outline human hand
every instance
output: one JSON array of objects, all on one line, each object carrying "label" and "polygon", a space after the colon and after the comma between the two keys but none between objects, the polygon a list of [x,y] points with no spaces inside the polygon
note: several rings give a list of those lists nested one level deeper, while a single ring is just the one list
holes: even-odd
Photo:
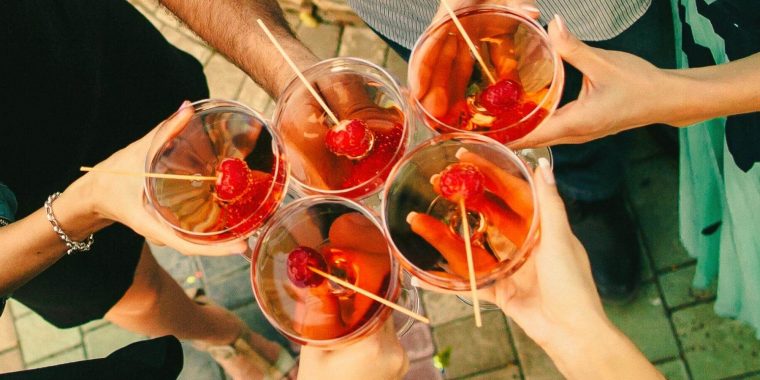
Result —
[{"label": "human hand", "polygon": [[[535,172],[534,179],[537,188],[541,229],[540,239],[523,267],[509,277],[497,281],[493,286],[479,290],[479,297],[484,300],[496,304],[542,347],[566,343],[586,335],[602,326],[609,326],[606,318],[591,275],[589,262],[585,250],[571,231],[563,204],[557,192],[552,173],[546,164]],[[413,279],[413,284],[435,291],[442,291]]]},{"label": "human hand", "polygon": [[[506,168],[500,167],[487,159],[461,147],[456,153],[457,165],[474,166],[482,176],[483,186],[481,194],[471,194],[464,202],[464,207],[483,216],[486,226],[480,226],[478,230],[485,231],[486,239],[479,233],[472,235],[481,237],[474,239],[471,246],[475,273],[488,273],[495,267],[498,261],[508,259],[523,244],[532,224],[534,207],[530,185],[521,175],[511,172]],[[407,218],[411,230],[433,246],[445,259],[451,272],[465,279],[469,277],[464,238],[453,232],[450,226],[434,217],[426,214],[411,212]],[[442,173],[448,170],[453,164],[439,174],[433,175],[430,181],[436,194],[451,201],[457,202],[446,197],[441,190]],[[486,245],[490,248],[491,252],[486,249]]]},{"label": "human hand", "polygon": [[390,318],[379,331],[350,345],[334,350],[324,350],[307,345],[302,348],[301,352],[298,376],[299,379],[330,380],[351,380],[359,378],[366,380],[381,380],[402,379],[408,369],[408,358],[396,335],[392,320]]},{"label": "human hand", "polygon": [[[290,152],[289,159],[293,176],[311,187],[323,189],[343,189],[347,187],[346,182],[353,172],[354,163],[325,149],[325,136],[333,124],[325,112],[304,86],[300,86],[286,101],[290,106],[278,113],[278,127]],[[377,97],[369,93],[367,79],[361,76],[352,74],[333,74],[316,79],[312,84],[331,110],[339,120],[359,119],[365,122],[367,126],[376,135],[390,135],[393,129],[404,124],[404,116],[397,107],[389,107],[376,104]]]},{"label": "human hand", "polygon": [[648,62],[631,54],[594,48],[585,44],[570,34],[560,17],[556,16],[549,26],[549,37],[554,47],[562,58],[582,72],[584,76],[581,89],[577,99],[563,106],[531,133],[509,145],[514,148],[547,146],[559,144],[577,144],[614,134],[630,129],[655,123],[665,123],[673,125],[686,125],[693,120],[681,119],[675,110],[679,110],[678,101],[667,90],[671,72],[659,69]]},{"label": "human hand", "polygon": [[[450,23],[438,29],[421,44],[417,48],[410,62],[410,71],[415,74],[411,76],[409,83],[412,96],[418,100],[429,114],[437,119],[444,120],[455,117],[455,113],[464,103],[467,90],[473,71],[475,61],[469,47],[454,24]],[[478,17],[462,19],[461,23],[469,36],[478,49],[490,72],[497,78],[503,79],[508,78],[515,73],[519,63],[514,53],[513,35],[517,27],[517,22],[510,23],[501,18]],[[533,0],[480,1],[474,0],[449,0],[448,4],[454,10],[473,5],[492,3],[508,6],[533,18],[540,16]],[[449,15],[442,3],[432,21],[434,22]]]},{"label": "human hand", "polygon": [[[185,254],[214,256],[235,254],[245,252],[248,248],[247,241],[239,241],[231,243],[214,245],[199,245],[188,242],[179,237],[173,230],[155,216],[155,212],[146,201],[144,193],[144,181],[143,177],[119,176],[103,173],[89,172],[71,185],[79,189],[86,189],[94,214],[101,219],[119,222],[126,225],[150,241],[160,245],[167,245]],[[193,108],[184,102],[179,111],[139,140],[133,143],[96,165],[96,168],[112,171],[133,172],[143,172],[146,157],[152,141],[158,133],[169,135],[175,134],[187,124],[193,115]],[[202,150],[196,153],[203,155]]]}]

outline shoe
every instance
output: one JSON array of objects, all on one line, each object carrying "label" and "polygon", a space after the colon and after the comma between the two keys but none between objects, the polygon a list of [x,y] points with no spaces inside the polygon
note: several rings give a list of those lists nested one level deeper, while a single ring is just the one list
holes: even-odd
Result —
[{"label": "shoe", "polygon": [[[205,351],[229,374],[232,379],[251,379],[251,373],[258,374],[253,378],[267,380],[296,379],[298,363],[297,359],[290,355],[289,351],[275,342],[267,341],[262,337],[254,338],[254,334],[243,320],[238,319],[241,332],[233,342],[227,345],[214,346],[194,341],[193,346],[201,351]],[[190,289],[186,292],[194,302],[200,305],[210,305],[211,301],[202,289]],[[276,358],[273,362],[267,359],[261,349],[266,349],[270,354],[276,351]]]},{"label": "shoe", "polygon": [[594,279],[599,293],[603,301],[614,304],[626,303],[632,300],[638,290],[641,264],[641,249],[635,224],[623,200],[622,195],[616,195],[610,199],[594,202],[586,202],[575,200],[565,199],[566,207],[570,224],[573,231],[585,248],[588,254]]}]

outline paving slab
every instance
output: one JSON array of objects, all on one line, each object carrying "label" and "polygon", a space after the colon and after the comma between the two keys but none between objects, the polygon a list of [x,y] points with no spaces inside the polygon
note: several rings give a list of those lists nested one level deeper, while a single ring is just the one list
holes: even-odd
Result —
[{"label": "paving slab", "polygon": [[678,232],[678,216],[677,203],[678,173],[677,164],[674,159],[664,156],[658,156],[651,159],[636,163],[630,167],[626,180],[627,187],[633,209],[637,216],[639,227],[643,234],[645,243],[657,269],[667,268],[693,261],[688,255],[680,242]]},{"label": "paving slab", "polygon": [[92,321],[80,326],[80,330],[81,329],[83,333],[102,327],[110,323],[106,320],[102,319],[100,319]]},{"label": "paving slab", "polygon": [[206,76],[211,98],[215,98],[232,99],[236,98],[243,83],[247,75],[221,55],[215,52],[204,67],[204,72]]},{"label": "paving slab", "polygon": [[6,308],[10,307],[12,314],[15,318],[18,318],[33,312],[33,311],[21,303],[15,300],[11,299],[6,303]]},{"label": "paving slab", "polygon": [[530,339],[518,325],[509,319],[509,326],[514,340],[515,346],[525,380],[549,380],[562,378],[562,376],[547,354],[531,339]]},{"label": "paving slab", "polygon": [[335,57],[337,53],[340,40],[341,27],[335,24],[320,23],[317,27],[312,27],[302,24],[296,29],[296,34],[299,40],[313,52],[319,59],[323,60],[329,58]]},{"label": "paving slab", "polygon": [[16,329],[25,363],[31,363],[82,344],[82,337],[78,328],[60,329],[50,324],[37,314],[32,313],[16,319]]},{"label": "paving slab", "polygon": [[151,250],[159,265],[167,271],[179,284],[185,288],[196,287],[200,287],[204,284],[196,282],[202,280],[198,275],[199,269],[194,257],[186,256],[169,247],[160,247],[151,245]]},{"label": "paving slab", "polygon": [[18,346],[18,341],[15,328],[13,322],[12,312],[8,311],[3,313],[0,317],[0,352],[13,348]]},{"label": "paving slab", "polygon": [[19,349],[14,349],[1,353],[0,354],[0,374],[3,373],[18,371],[24,369],[24,365],[21,354]]},{"label": "paving slab", "polygon": [[365,59],[378,65],[383,65],[388,45],[383,41],[369,29],[365,27],[346,26],[344,29],[338,55],[343,57],[346,56],[361,58]]},{"label": "paving slab", "polygon": [[182,342],[182,346],[184,361],[184,365],[178,377],[178,380],[224,380],[223,372],[220,368],[208,353],[196,350],[192,345],[186,342]]},{"label": "paving slab", "polygon": [[652,283],[647,283],[642,286],[636,299],[626,305],[605,305],[605,311],[612,322],[619,328],[634,342],[650,361],[656,361],[669,358],[678,357],[678,347],[665,311],[663,303],[656,286]]},{"label": "paving slab", "polygon": [[212,280],[207,281],[206,286],[206,292],[216,303],[229,309],[233,309],[250,303],[254,301],[251,285],[249,271],[246,267],[225,276],[216,278]]},{"label": "paving slab", "polygon": [[408,65],[406,61],[392,49],[389,48],[386,59],[385,66],[390,73],[397,79],[402,86],[407,86],[407,79]]},{"label": "paving slab", "polygon": [[431,357],[426,359],[410,362],[409,370],[408,371],[404,378],[406,380],[443,380],[443,376],[440,371],[433,366]]},{"label": "paving slab", "polygon": [[673,313],[672,319],[679,337],[687,363],[695,380],[726,378],[760,370],[760,341],[755,338],[754,331],[748,326],[738,321],[720,317],[716,315],[713,309],[713,303],[709,303],[686,308]]},{"label": "paving slab", "polygon": [[709,289],[696,290],[692,288],[692,281],[694,277],[696,266],[692,265],[672,272],[670,272],[660,275],[659,280],[668,309],[699,301],[703,301],[716,295],[717,280]]},{"label": "paving slab", "polygon": [[505,316],[499,311],[482,312],[483,327],[479,328],[475,327],[474,316],[457,320],[433,328],[434,341],[439,352],[449,347],[451,351],[450,363],[444,374],[447,379],[453,379],[501,368],[515,362],[515,355],[510,343]]},{"label": "paving slab", "polygon": [[198,259],[200,263],[200,267],[207,282],[211,282],[220,278],[242,270],[246,270],[250,267],[250,263],[245,258],[240,255],[229,255],[231,256],[210,257],[200,256]]},{"label": "paving slab", "polygon": [[107,356],[113,352],[132,343],[148,339],[147,337],[139,335],[123,329],[115,325],[109,324],[102,327],[85,333],[83,339],[88,358],[101,358]]},{"label": "paving slab", "polygon": [[39,368],[62,364],[77,361],[81,361],[86,359],[83,347],[79,346],[72,349],[55,355],[33,363],[28,364],[27,367],[28,369]]},{"label": "paving slab", "polygon": [[168,25],[176,29],[180,27],[181,23],[180,21],[173,13],[163,6],[159,6],[154,12],[154,16],[164,24]]},{"label": "paving slab", "polygon": [[678,359],[676,360],[670,361],[659,364],[655,367],[664,375],[666,379],[671,380],[688,380],[689,378],[684,364],[682,360]]},{"label": "paving slab", "polygon": [[431,326],[436,326],[458,319],[474,315],[471,307],[463,302],[455,296],[420,290],[426,314],[429,318],[431,322]]},{"label": "paving slab", "polygon": [[462,379],[473,380],[510,380],[508,379],[517,380],[521,380],[520,369],[517,365],[510,365],[504,368],[472,376],[465,377]]},{"label": "paving slab", "polygon": [[399,339],[406,352],[409,362],[421,360],[427,358],[432,358],[435,352],[435,348],[433,344],[430,329],[427,325],[420,323],[414,323],[404,336]]},{"label": "paving slab", "polygon": [[254,331],[260,334],[266,338],[277,342],[286,347],[290,347],[290,342],[273,327],[262,313],[257,304],[253,303],[250,303],[232,311],[237,315]]}]

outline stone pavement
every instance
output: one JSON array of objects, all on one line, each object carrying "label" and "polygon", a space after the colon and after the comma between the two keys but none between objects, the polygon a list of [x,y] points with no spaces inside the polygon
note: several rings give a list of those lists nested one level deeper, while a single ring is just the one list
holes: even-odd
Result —
[{"label": "stone pavement", "polygon": [[[695,294],[689,287],[696,266],[678,242],[676,213],[677,161],[657,146],[646,131],[636,131],[634,135],[626,186],[629,202],[638,220],[645,249],[641,292],[631,305],[605,307],[610,317],[669,379],[760,379],[760,341],[756,340],[752,330],[738,322],[716,316],[712,308],[714,297],[712,290]],[[423,307],[432,320],[431,329],[417,323],[404,338],[412,363],[407,379],[553,379],[561,377],[546,355],[522,333],[520,329],[497,312],[483,313],[484,328],[476,329],[470,308],[452,296],[423,293]],[[19,303],[12,301],[0,321],[0,373],[104,356],[129,343],[144,338],[102,321],[95,321],[76,328],[61,330],[55,328]],[[248,276],[248,263],[240,257],[214,258],[185,257],[166,249],[157,249],[154,256],[186,288],[202,287],[216,301],[240,315],[253,326],[272,336],[276,334],[268,325],[253,301]],[[192,54],[203,63],[213,97],[236,99],[268,115],[273,111],[273,101],[242,72],[184,28],[152,0],[132,0],[169,41]],[[320,24],[315,29],[301,24],[297,16],[288,14],[289,20],[299,36],[319,57],[352,56],[364,58],[386,67],[401,80],[405,80],[406,64],[366,27]],[[185,365],[181,379],[223,379],[224,375],[209,357],[185,344]],[[450,363],[443,375],[432,367],[432,354],[451,349]]]}]

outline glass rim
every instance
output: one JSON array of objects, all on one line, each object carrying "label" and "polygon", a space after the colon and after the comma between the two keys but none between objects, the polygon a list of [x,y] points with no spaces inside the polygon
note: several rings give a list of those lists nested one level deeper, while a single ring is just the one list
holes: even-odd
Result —
[{"label": "glass rim", "polygon": [[[473,140],[477,143],[488,144],[508,157],[516,166],[524,176],[529,185],[534,206],[531,224],[525,240],[515,254],[516,259],[499,261],[496,267],[486,274],[481,276],[476,276],[476,283],[479,288],[490,286],[498,279],[511,275],[520,268],[529,255],[532,248],[538,239],[540,223],[539,216],[538,193],[533,179],[532,172],[526,162],[510,149],[492,138],[483,135],[467,133],[456,132],[438,135],[423,142],[409,152],[395,164],[388,178],[395,178],[402,166],[408,163],[412,156],[424,150],[449,140]],[[445,278],[430,274],[407,259],[395,243],[389,230],[387,217],[388,197],[393,181],[386,181],[381,198],[381,223],[396,256],[402,267],[414,276],[425,282],[434,286],[449,290],[462,291],[470,290],[470,282],[466,279]]]},{"label": "glass rim", "polygon": [[[245,104],[232,100],[217,98],[208,98],[192,102],[188,107],[193,107],[195,112],[223,106],[232,106],[257,119],[270,135],[272,139],[272,153],[275,158],[275,169],[273,173],[273,180],[264,199],[269,199],[276,185],[276,179],[284,169],[283,193],[282,198],[276,202],[270,213],[270,217],[274,215],[284,200],[289,183],[288,162],[280,156],[285,152],[281,152],[282,142],[264,117],[258,112]],[[193,238],[212,237],[230,232],[247,222],[264,206],[264,202],[252,213],[235,225],[219,231],[207,232],[190,231],[176,225],[157,210],[157,202],[152,192],[151,178],[146,177],[143,182],[143,187],[146,200],[160,219],[174,230]],[[206,244],[214,244],[247,238],[243,236],[230,235],[231,238],[206,242],[201,240],[195,243]],[[160,143],[154,154],[158,152],[169,140],[158,141],[160,135],[156,133],[151,142],[149,153],[153,151],[154,144]],[[145,165],[146,172],[151,172],[152,157],[146,156]],[[180,110],[178,110],[166,119],[174,117]],[[159,131],[167,126],[163,124],[159,127]],[[175,137],[176,134],[168,137]]]},{"label": "glass rim", "polygon": [[325,349],[333,349],[352,342],[366,334],[376,331],[390,316],[393,309],[378,302],[378,308],[367,318],[365,323],[350,333],[339,337],[327,339],[310,339],[289,331],[281,327],[281,323],[271,313],[269,303],[260,301],[269,299],[262,295],[257,283],[261,277],[259,261],[263,242],[273,229],[278,226],[279,222],[292,215],[303,207],[308,207],[315,204],[330,203],[345,205],[354,210],[359,212],[373,223],[386,241],[387,251],[390,264],[390,275],[388,289],[382,297],[395,303],[400,296],[401,288],[401,268],[394,256],[390,241],[378,219],[368,208],[353,200],[343,197],[324,195],[311,195],[297,199],[281,208],[263,227],[252,253],[251,260],[250,279],[255,299],[265,317],[277,330],[291,340],[302,344]]},{"label": "glass rim", "polygon": [[[393,158],[380,170],[380,174],[390,167],[392,162],[400,156],[403,151],[402,146],[406,146],[411,135],[410,130],[411,126],[409,105],[398,80],[386,70],[380,66],[365,59],[353,57],[333,57],[321,61],[302,71],[303,75],[310,80],[309,76],[322,70],[329,69],[331,73],[341,73],[334,68],[347,67],[351,65],[355,65],[368,67],[381,76],[388,80],[388,84],[397,98],[396,104],[399,108],[403,116],[403,124],[401,142],[394,153]],[[310,195],[330,195],[343,196],[361,188],[378,177],[379,173],[360,184],[345,189],[325,189],[309,185],[294,176],[290,175],[295,190]],[[284,94],[295,92],[298,85],[303,86],[302,82],[298,77],[294,77],[280,94],[273,113],[272,125],[279,129],[285,106],[281,100]],[[353,199],[364,199],[378,193],[383,185],[378,185],[375,189],[359,196],[349,197]],[[289,149],[286,143],[283,147],[286,153]]]},{"label": "glass rim", "polygon": [[[561,91],[564,84],[562,80],[564,72],[561,58],[555,49],[550,49],[552,45],[547,32],[535,19],[512,7],[496,4],[479,4],[465,7],[455,10],[456,17],[461,18],[482,13],[495,12],[501,15],[517,19],[530,28],[539,35],[549,48],[552,56],[553,72],[552,82],[546,94],[531,112],[509,125],[496,129],[485,131],[469,131],[451,126],[432,116],[416,97],[412,96],[415,107],[421,111],[426,117],[443,127],[454,132],[465,132],[483,135],[505,131],[516,126],[534,116],[546,103],[552,90]],[[447,14],[427,27],[414,44],[410,54],[407,78],[416,78],[416,75],[412,75],[412,61],[415,56],[414,52],[418,50],[430,34],[447,23],[453,22],[450,16]],[[557,109],[559,102],[548,108],[546,108],[549,116]],[[426,123],[422,123],[429,128],[434,129]]]}]

